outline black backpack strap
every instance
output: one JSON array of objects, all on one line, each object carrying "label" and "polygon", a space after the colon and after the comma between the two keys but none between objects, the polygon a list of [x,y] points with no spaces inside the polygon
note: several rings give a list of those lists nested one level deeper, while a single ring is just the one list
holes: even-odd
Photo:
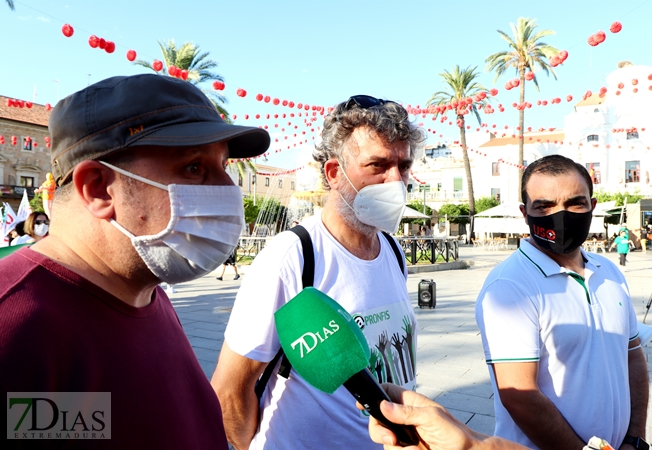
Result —
[{"label": "black backpack strap", "polygon": [[289,230],[297,235],[300,239],[302,246],[304,260],[304,264],[302,276],[302,280],[303,288],[312,287],[314,282],[315,260],[314,251],[311,238],[307,230],[302,225],[297,225]]},{"label": "black backpack strap", "polygon": [[[297,225],[288,231],[295,233],[300,238],[304,259],[304,265],[302,275],[302,282],[303,288],[313,286],[314,280],[315,262],[314,251],[311,238],[307,230],[302,225]],[[281,358],[278,374],[287,379],[289,375],[292,366],[287,357],[284,353],[281,347],[277,353],[267,366],[255,386],[255,392],[258,399],[260,399],[279,360]]]},{"label": "black backpack strap", "polygon": [[392,236],[387,233],[383,231],[382,233],[389,243],[393,250],[397,259],[400,268],[402,273],[406,272],[405,271],[405,261],[403,256],[396,242]]}]

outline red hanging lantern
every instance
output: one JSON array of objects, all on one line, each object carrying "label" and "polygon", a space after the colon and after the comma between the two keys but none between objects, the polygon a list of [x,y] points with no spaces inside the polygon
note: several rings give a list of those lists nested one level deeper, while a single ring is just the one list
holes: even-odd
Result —
[{"label": "red hanging lantern", "polygon": [[622,25],[620,22],[616,21],[612,23],[610,27],[610,31],[613,33],[617,33],[621,31],[622,29]]},{"label": "red hanging lantern", "polygon": [[50,111],[52,108],[51,104],[50,103],[46,103],[44,106],[44,107],[46,111]]},{"label": "red hanging lantern", "polygon": [[69,24],[64,24],[62,27],[62,32],[64,36],[69,38],[70,37],[74,34],[74,30],[72,26]]},{"label": "red hanging lantern", "polygon": [[567,95],[566,98],[567,102],[571,102],[573,100],[573,96],[571,95]]},{"label": "red hanging lantern", "polygon": [[105,51],[110,54],[114,52],[116,48],[116,47],[115,43],[111,41],[107,41],[106,44]]},{"label": "red hanging lantern", "polygon": [[28,101],[29,102],[25,102],[25,106],[29,109],[31,109],[33,105],[33,103]]},{"label": "red hanging lantern", "polygon": [[561,50],[558,55],[560,59],[561,63],[562,63],[567,59],[569,54],[568,51],[564,50]]},{"label": "red hanging lantern", "polygon": [[534,79],[534,73],[530,71],[529,71],[525,73],[525,79],[528,81],[530,81]]},{"label": "red hanging lantern", "polygon": [[181,70],[181,77],[184,81],[188,79],[189,73],[188,71],[184,69],[185,70]]},{"label": "red hanging lantern", "polygon": [[89,45],[93,48],[97,48],[99,45],[99,38],[96,36],[95,35],[91,35],[88,40]]},{"label": "red hanging lantern", "polygon": [[269,96],[265,96],[263,100],[264,100],[265,103],[269,103],[271,99],[271,97]]},{"label": "red hanging lantern", "polygon": [[177,70],[178,70],[176,66],[172,65],[168,67],[168,74],[171,76],[176,77],[177,75]]},{"label": "red hanging lantern", "polygon": [[215,81],[214,81],[212,85],[215,90],[224,90],[225,86],[225,84],[223,81],[217,80]]},{"label": "red hanging lantern", "polygon": [[647,79],[652,81],[652,74],[649,74],[647,78]]},{"label": "red hanging lantern", "polygon": [[606,36],[605,32],[601,31],[598,31],[595,35],[598,44],[599,44],[605,41],[606,37]]},{"label": "red hanging lantern", "polygon": [[238,90],[237,88],[236,94],[241,97],[245,97],[247,93],[246,94],[246,90],[239,88]]},{"label": "red hanging lantern", "polygon": [[263,99],[263,95],[259,93],[258,93],[255,98],[258,101],[262,101]]},{"label": "red hanging lantern", "polygon": [[633,84],[631,85],[636,85],[638,84],[638,80],[636,79],[632,79],[631,83]]},{"label": "red hanging lantern", "polygon": [[131,49],[129,50],[128,50],[126,54],[126,58],[130,61],[134,61],[135,60],[137,56],[136,51],[135,51]]},{"label": "red hanging lantern", "polygon": [[590,35],[587,41],[590,46],[597,46],[599,43],[595,35]]},{"label": "red hanging lantern", "polygon": [[288,106],[288,102],[287,100],[283,100],[282,102],[282,106]]},{"label": "red hanging lantern", "polygon": [[98,47],[101,49],[105,49],[107,44],[107,41],[103,38],[99,38],[98,43]]},{"label": "red hanging lantern", "polygon": [[160,61],[155,59],[152,64],[153,69],[157,72],[161,71],[163,67],[163,63]]},{"label": "red hanging lantern", "polygon": [[489,91],[491,96],[496,96],[498,93],[499,92],[498,89],[494,88],[493,88]]},{"label": "red hanging lantern", "polygon": [[560,58],[557,56],[552,56],[549,61],[551,66],[554,67],[558,66],[561,62]]},{"label": "red hanging lantern", "polygon": [[278,98],[274,98],[272,101],[273,105],[279,105],[280,101]]}]

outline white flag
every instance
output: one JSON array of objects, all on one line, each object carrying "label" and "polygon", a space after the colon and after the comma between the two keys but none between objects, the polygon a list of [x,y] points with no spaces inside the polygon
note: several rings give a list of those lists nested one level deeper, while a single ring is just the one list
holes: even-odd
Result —
[{"label": "white flag", "polygon": [[4,221],[3,236],[6,236],[10,231],[14,229],[17,223],[17,218],[16,214],[10,204],[4,202]]},{"label": "white flag", "polygon": [[16,219],[17,222],[21,222],[26,220],[32,212],[32,211],[27,194],[27,189],[24,189],[23,193],[23,197],[19,206],[19,207]]}]

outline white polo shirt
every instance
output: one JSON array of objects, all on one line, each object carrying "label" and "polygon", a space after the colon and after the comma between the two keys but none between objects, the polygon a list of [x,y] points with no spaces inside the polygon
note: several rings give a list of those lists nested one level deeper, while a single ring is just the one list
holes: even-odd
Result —
[{"label": "white polo shirt", "polygon": [[[481,332],[487,364],[539,361],[538,385],[542,393],[552,401],[585,443],[595,434],[616,446],[620,445],[628,428],[630,416],[630,401],[628,371],[628,345],[638,336],[637,323],[625,277],[610,260],[596,254],[581,252],[585,262],[584,278],[562,267],[524,239],[515,253],[492,270],[485,282],[476,302],[476,320]],[[501,403],[493,373],[489,367],[493,387],[496,423],[495,434],[531,448],[537,448],[521,431]]]}]

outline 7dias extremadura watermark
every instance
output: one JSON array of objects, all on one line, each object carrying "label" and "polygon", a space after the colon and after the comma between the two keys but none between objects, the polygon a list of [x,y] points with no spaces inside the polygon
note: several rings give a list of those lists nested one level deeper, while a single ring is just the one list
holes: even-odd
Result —
[{"label": "7dias extremadura watermark", "polygon": [[7,439],[111,439],[111,394],[107,392],[9,392],[7,396]]}]

